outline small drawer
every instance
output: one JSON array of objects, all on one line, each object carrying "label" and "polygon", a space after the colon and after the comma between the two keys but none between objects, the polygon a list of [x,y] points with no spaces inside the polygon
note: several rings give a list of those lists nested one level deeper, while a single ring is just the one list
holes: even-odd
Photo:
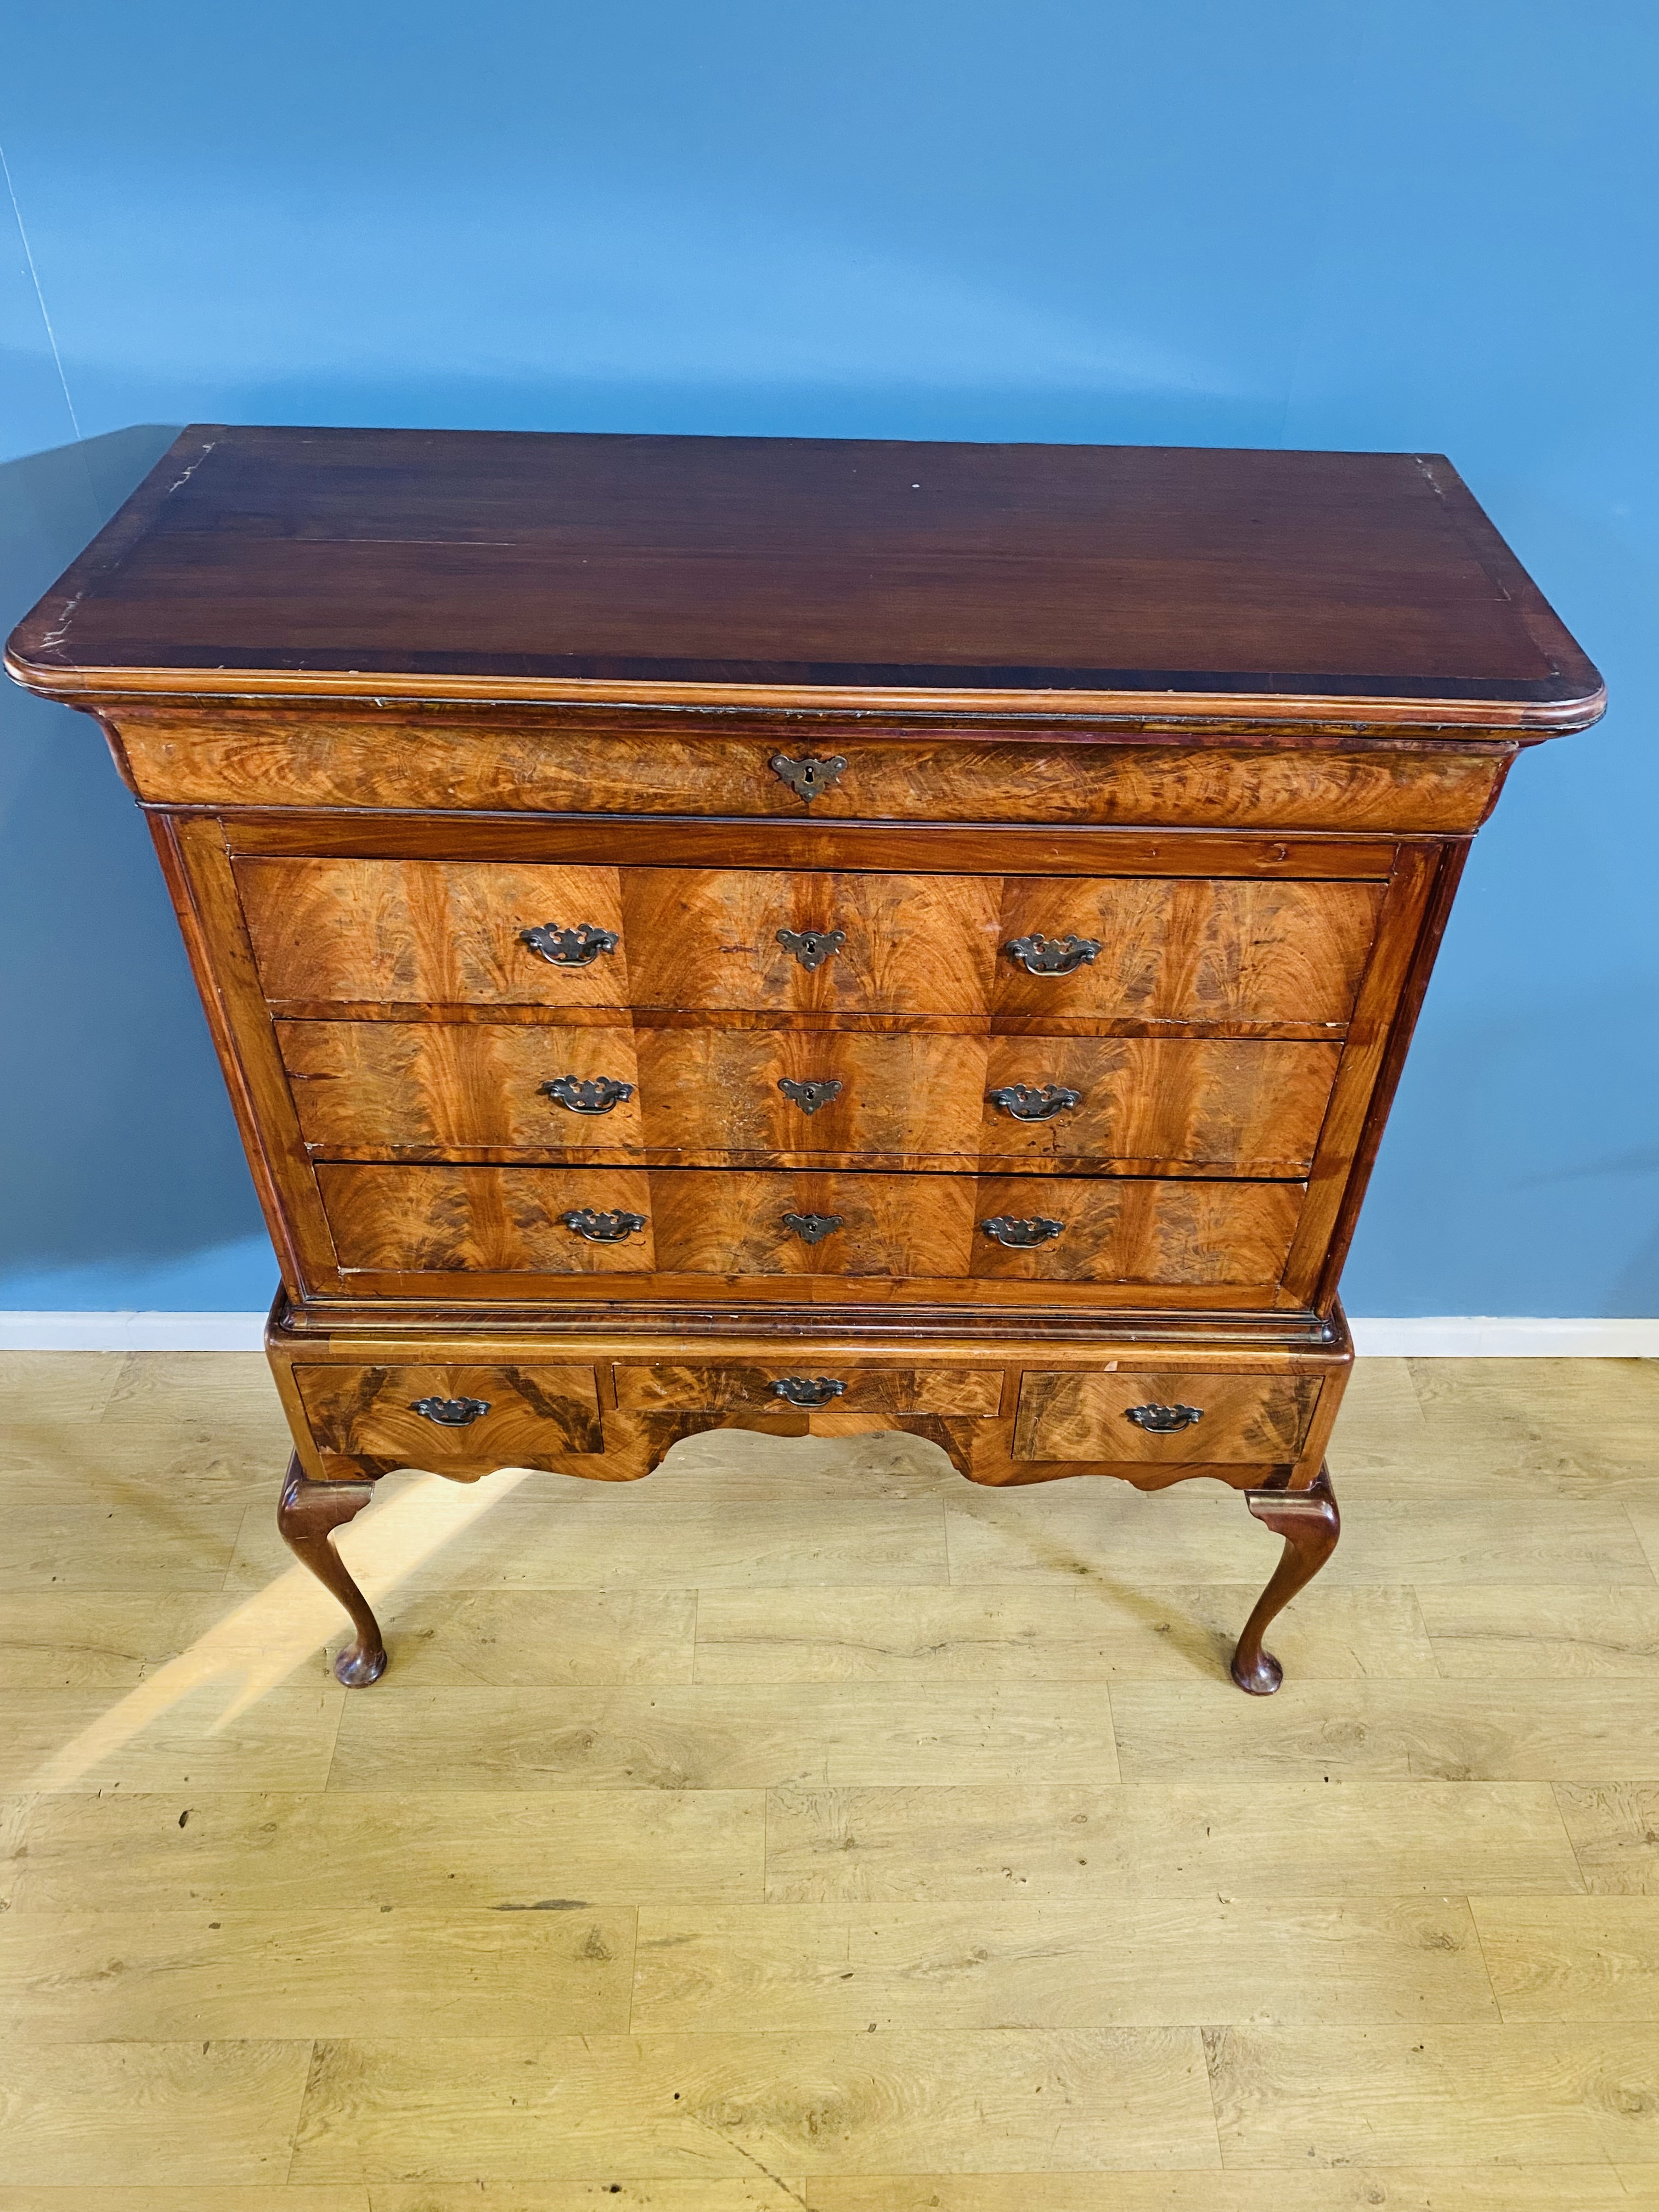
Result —
[{"label": "small drawer", "polygon": [[1336,1043],[1249,1038],[1018,1036],[990,1040],[979,1152],[986,1168],[1109,1160],[1118,1173],[1156,1175],[1197,1171],[1242,1177],[1300,1179],[1309,1172],[1342,1051]]},{"label": "small drawer", "polygon": [[547,1467],[570,1455],[598,1453],[604,1449],[595,1374],[592,1366],[539,1364],[507,1366],[434,1365],[360,1366],[335,1364],[296,1366],[293,1372],[313,1440],[325,1460],[350,1460],[368,1473],[404,1467],[474,1475],[503,1466]]},{"label": "small drawer", "polygon": [[838,1171],[787,1173],[653,1170],[649,1181],[655,1212],[657,1264],[666,1273],[723,1277],[811,1275],[851,1278],[933,1279],[964,1275],[972,1248],[975,1183],[971,1176],[886,1174]]},{"label": "small drawer", "polygon": [[901,1414],[942,1414],[994,1418],[1000,1409],[1003,1371],[957,1368],[871,1368],[815,1356],[752,1366],[708,1366],[661,1363],[617,1365],[613,1370],[617,1407],[627,1410],[755,1408],[781,1411],[794,1407]]},{"label": "small drawer", "polygon": [[653,1150],[794,1155],[848,1154],[954,1158],[969,1170],[977,1152],[985,1087],[987,1039],[969,1036],[771,1029],[673,1028],[636,1033],[645,1139]]},{"label": "small drawer", "polygon": [[1006,881],[994,1006],[996,1012],[1183,1021],[1331,1025],[1349,1020],[1387,888],[1379,883],[1135,878],[1010,878]]},{"label": "small drawer", "polygon": [[983,1013],[990,1002],[998,956],[1001,879],[995,876],[918,876],[834,872],[642,870],[623,871],[622,892],[634,1006],[678,1009]]},{"label": "small drawer", "polygon": [[1279,1283],[1307,1193],[1303,1183],[1111,1176],[1087,1177],[982,1177],[975,1193],[975,1227],[969,1273],[978,1279],[1111,1284],[1250,1286],[1266,1291]]},{"label": "small drawer", "polygon": [[628,1169],[513,1168],[446,1164],[439,1165],[323,1164],[317,1169],[318,1185],[341,1268],[349,1271],[463,1274],[527,1271],[548,1275],[649,1274],[656,1265],[651,1192],[644,1172]]},{"label": "small drawer", "polygon": [[643,1142],[634,1031],[629,1028],[488,1023],[288,1020],[275,1027],[305,1141],[325,1158],[380,1159],[395,1153],[434,1158],[465,1151],[639,1152]]},{"label": "small drawer", "polygon": [[616,868],[431,860],[242,857],[233,864],[263,990],[271,1002],[405,1006],[428,1004],[624,1007],[630,1003]]},{"label": "small drawer", "polygon": [[1021,1382],[1011,1456],[1019,1460],[1190,1463],[1292,1463],[1298,1455],[1322,1385],[1319,1376],[1176,1372],[1026,1371]]},{"label": "small drawer", "polygon": [[365,719],[313,702],[273,732],[270,714],[215,703],[190,711],[127,706],[119,718],[123,745],[138,790],[148,799],[202,805],[672,815],[1200,826],[1224,830],[1325,829],[1347,833],[1474,830],[1483,818],[1506,762],[1489,753],[1333,751],[1308,748],[1079,741],[1075,726],[1048,738],[1035,731],[1012,743],[959,737],[882,741],[852,727],[793,741],[685,732],[682,716],[653,717],[642,730],[582,730],[562,714],[538,724],[523,716],[492,723],[487,713],[400,714],[391,702]]}]

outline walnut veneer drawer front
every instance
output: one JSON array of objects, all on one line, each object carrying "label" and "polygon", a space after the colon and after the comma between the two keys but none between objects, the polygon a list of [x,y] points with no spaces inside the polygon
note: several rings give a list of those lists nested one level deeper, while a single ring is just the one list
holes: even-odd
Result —
[{"label": "walnut veneer drawer front", "polygon": [[635,1034],[626,1026],[301,1020],[276,1023],[277,1040],[305,1140],[325,1158],[379,1158],[402,1152],[432,1157],[467,1150],[638,1152],[644,1141]]},{"label": "walnut veneer drawer front", "polygon": [[854,1413],[868,1412],[994,1418],[1000,1411],[1004,1378],[1001,1371],[962,1368],[872,1368],[814,1353],[804,1373],[801,1362],[716,1367],[667,1363],[615,1366],[614,1382],[617,1407],[629,1410],[738,1408],[781,1410],[797,1406]]},{"label": "walnut veneer drawer front", "polygon": [[1024,1036],[988,1042],[980,1153],[984,1164],[1067,1165],[1085,1158],[1133,1174],[1209,1172],[1246,1177],[1302,1178],[1311,1163],[1342,1052],[1335,1043],[1252,1039]]},{"label": "walnut veneer drawer front", "polygon": [[1350,1015],[1386,893],[1381,884],[1042,878],[1011,878],[1006,882],[1000,920],[1005,945],[1042,941],[1026,957],[1006,957],[999,963],[994,1002],[998,1011],[1194,1021],[1340,1024]]},{"label": "walnut veneer drawer front", "polygon": [[276,1004],[501,1005],[719,1011],[1022,1015],[1329,1025],[1348,1019],[1386,890],[1382,884],[1149,878],[1048,878],[526,866],[413,860],[240,859],[235,867],[263,989]]},{"label": "walnut veneer drawer front", "polygon": [[535,1466],[571,1452],[598,1453],[604,1446],[595,1376],[592,1366],[537,1364],[520,1366],[296,1364],[294,1377],[318,1448],[325,1457],[448,1472],[465,1462],[478,1472],[505,1464]]},{"label": "walnut veneer drawer front", "polygon": [[635,1005],[645,1007],[961,1013],[983,1011],[989,1003],[1000,946],[1000,879],[997,877],[655,869],[623,872],[623,900]]},{"label": "walnut veneer drawer front", "polygon": [[[397,726],[395,779],[388,790],[386,714],[351,719],[311,709],[301,714],[219,712],[205,730],[191,718],[141,713],[124,724],[125,748],[144,796],[206,805],[324,806],[747,816],[1014,821],[1432,832],[1475,827],[1508,762],[1488,752],[1434,757],[1385,752],[1345,754],[1063,742],[883,744],[842,734],[804,744],[615,726],[594,732],[467,720],[447,727],[411,717]],[[802,798],[775,761],[799,778],[804,762],[845,763]]]},{"label": "walnut veneer drawer front", "polygon": [[[263,990],[272,1001],[624,1007],[629,1003],[617,873],[614,868],[414,860],[241,858],[234,867]],[[538,949],[526,933],[545,932]]]},{"label": "walnut veneer drawer front", "polygon": [[568,1153],[797,1164],[815,1158],[1019,1167],[1298,1178],[1307,1174],[1340,1054],[1335,1044],[1250,1039],[1016,1037],[828,1031],[305,1020],[278,1022],[276,1031],[307,1144],[330,1159],[514,1155],[563,1159]]},{"label": "walnut veneer drawer front", "polygon": [[1097,1373],[1029,1370],[1022,1377],[1012,1456],[1024,1460],[1284,1464],[1296,1461],[1322,1387],[1318,1377],[1182,1372]]},{"label": "walnut veneer drawer front", "polygon": [[323,1164],[317,1176],[342,1267],[383,1273],[791,1275],[1269,1286],[1279,1279],[1305,1194],[1301,1184],[1133,1179],[977,1179],[965,1176],[514,1167]]}]

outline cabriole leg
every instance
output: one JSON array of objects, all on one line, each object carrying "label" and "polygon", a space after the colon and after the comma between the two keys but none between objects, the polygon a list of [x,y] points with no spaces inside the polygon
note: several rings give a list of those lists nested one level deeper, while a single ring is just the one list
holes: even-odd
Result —
[{"label": "cabriole leg", "polygon": [[348,1611],[356,1632],[356,1638],[334,1661],[334,1674],[345,1686],[362,1686],[375,1681],[386,1668],[387,1656],[375,1617],[331,1540],[331,1531],[349,1523],[373,1496],[373,1482],[319,1483],[304,1476],[297,1455],[291,1460],[279,1499],[277,1528],[290,1549]]},{"label": "cabriole leg", "polygon": [[1250,1513],[1285,1540],[1283,1554],[1242,1632],[1231,1670],[1237,1685],[1251,1694],[1267,1695],[1278,1690],[1284,1676],[1279,1662],[1262,1648],[1261,1638],[1271,1621],[1327,1562],[1336,1547],[1340,1528],[1340,1516],[1328,1472],[1322,1468],[1313,1483],[1305,1491],[1253,1490],[1243,1492]]}]

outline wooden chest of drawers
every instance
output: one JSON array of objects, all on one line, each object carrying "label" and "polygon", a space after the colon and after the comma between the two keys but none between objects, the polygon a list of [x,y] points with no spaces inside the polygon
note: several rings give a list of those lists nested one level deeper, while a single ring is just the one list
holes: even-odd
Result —
[{"label": "wooden chest of drawers", "polygon": [[281,1526],[357,1623],[341,1679],[372,1681],[386,1663],[378,1628],[327,1540],[387,1471],[415,1466],[469,1481],[507,1464],[627,1480],[699,1431],[912,1431],[981,1484],[1113,1474],[1149,1489],[1201,1474],[1232,1486],[1286,1543],[1233,1662],[1242,1687],[1278,1686],[1261,1631],[1335,1544],[1338,1516],[1322,1460],[1351,1360],[1337,1279],[1465,852],[1520,746],[1600,714],[1601,683],[1444,461],[1423,457],[206,428],[190,431],[11,641],[19,680],[94,714],[154,829],[283,1268],[268,1341],[295,1439]]}]

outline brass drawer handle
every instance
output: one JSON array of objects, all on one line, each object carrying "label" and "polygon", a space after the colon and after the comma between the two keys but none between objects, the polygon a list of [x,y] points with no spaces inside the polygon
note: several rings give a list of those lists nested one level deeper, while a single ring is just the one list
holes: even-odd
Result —
[{"label": "brass drawer handle", "polygon": [[411,1402],[410,1409],[429,1421],[448,1427],[465,1427],[487,1414],[490,1409],[490,1402],[468,1397],[451,1398],[428,1396]]},{"label": "brass drawer handle", "polygon": [[833,785],[848,766],[847,757],[838,755],[826,758],[806,756],[793,760],[781,753],[772,756],[769,766],[799,799],[807,805]]},{"label": "brass drawer handle", "polygon": [[781,927],[776,933],[776,939],[807,972],[814,972],[845,945],[845,933],[838,928],[823,932],[798,932]]},{"label": "brass drawer handle", "polygon": [[781,1093],[809,1116],[840,1096],[843,1087],[840,1079],[799,1080],[786,1078],[778,1079],[777,1086]]},{"label": "brass drawer handle", "polygon": [[1048,939],[1039,933],[1015,939],[1004,948],[1008,956],[1031,975],[1049,976],[1072,974],[1082,965],[1092,963],[1102,949],[1102,941],[1068,935],[1062,939]]},{"label": "brass drawer handle", "polygon": [[987,1094],[988,1102],[1015,1119],[1027,1123],[1053,1121],[1060,1113],[1081,1103],[1082,1093],[1062,1085],[1050,1084],[1037,1087],[1018,1084],[993,1090]]},{"label": "brass drawer handle", "polygon": [[568,968],[590,966],[600,953],[612,953],[621,942],[617,933],[584,923],[569,929],[551,924],[523,929],[520,933],[520,940],[552,965]]},{"label": "brass drawer handle", "polygon": [[622,1242],[647,1225],[646,1218],[625,1210],[601,1212],[586,1208],[567,1211],[559,1217],[561,1223],[587,1241],[611,1243]]},{"label": "brass drawer handle", "polygon": [[844,1218],[840,1216],[785,1212],[781,1218],[781,1225],[810,1246],[815,1246],[844,1224]]},{"label": "brass drawer handle", "polygon": [[577,1114],[591,1115],[606,1115],[634,1095],[635,1085],[605,1077],[584,1079],[565,1076],[546,1081],[538,1086],[540,1091],[558,1105]]},{"label": "brass drawer handle", "polygon": [[1044,1217],[1024,1218],[1003,1216],[985,1220],[980,1224],[982,1231],[1006,1247],[1018,1249],[1035,1248],[1059,1237],[1066,1226],[1062,1222]]},{"label": "brass drawer handle", "polygon": [[1204,1417],[1201,1410],[1182,1403],[1170,1406],[1148,1404],[1125,1408],[1125,1419],[1148,1433],[1161,1435],[1174,1433],[1194,1425]]},{"label": "brass drawer handle", "polygon": [[773,1381],[771,1392],[796,1407],[822,1407],[832,1399],[844,1394],[848,1387],[846,1382],[827,1377],[787,1376]]}]

